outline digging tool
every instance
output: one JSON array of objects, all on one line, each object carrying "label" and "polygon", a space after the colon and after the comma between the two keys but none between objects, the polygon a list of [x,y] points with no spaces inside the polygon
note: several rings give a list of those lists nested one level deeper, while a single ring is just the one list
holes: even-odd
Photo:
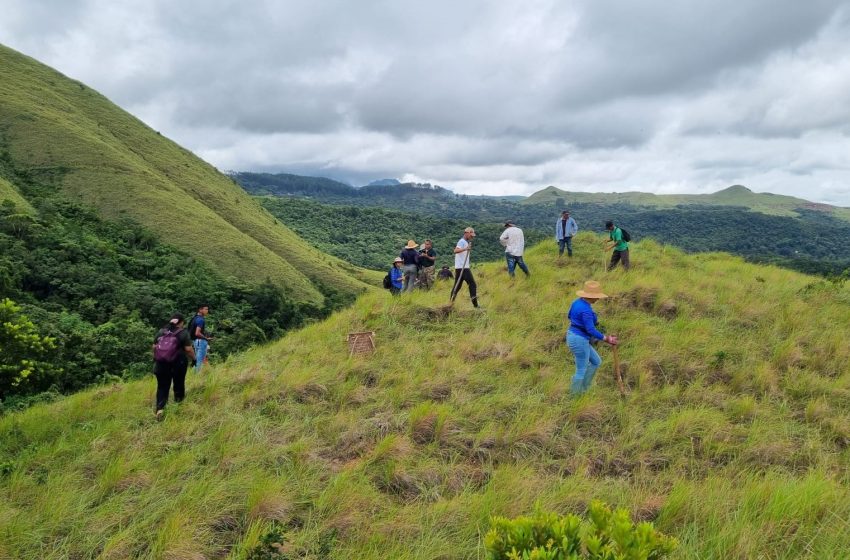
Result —
[{"label": "digging tool", "polygon": [[619,390],[622,397],[626,397],[626,393],[621,373],[618,352],[618,348],[617,344],[612,346],[614,365],[614,369]]},{"label": "digging tool", "polygon": [[450,303],[441,309],[446,313],[451,312],[462,278],[462,273],[469,261],[471,251],[473,246],[470,240],[468,249],[464,258],[464,263],[461,269],[461,274],[458,274],[453,287],[450,298]]}]

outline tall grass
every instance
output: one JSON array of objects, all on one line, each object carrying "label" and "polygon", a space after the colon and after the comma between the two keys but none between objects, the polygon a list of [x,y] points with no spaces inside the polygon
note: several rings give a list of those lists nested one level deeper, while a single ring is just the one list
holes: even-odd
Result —
[{"label": "tall grass", "polygon": [[[441,314],[450,286],[394,299],[383,292],[365,295],[351,308],[269,345],[237,356],[189,379],[187,402],[169,406],[163,423],[152,421],[153,380],[105,387],[0,418],[0,558],[243,558],[274,528],[282,533],[284,558],[479,558],[490,515],[517,516],[535,509],[582,513],[593,498],[624,507],[682,541],[675,558],[848,558],[850,412],[846,312],[850,297],[847,287],[777,268],[752,265],[723,254],[687,255],[647,240],[633,246],[633,271],[601,274],[600,239],[584,233],[576,239],[575,258],[558,262],[551,243],[530,249],[526,258],[533,276],[512,281],[498,264],[475,269],[483,310],[474,310],[463,292],[448,317]],[[629,394],[621,399],[614,380],[609,349],[600,348],[604,362],[589,393],[577,399],[568,394],[573,365],[564,343],[565,313],[577,289],[589,278],[599,279],[612,298],[595,306],[607,331],[621,335],[620,359]],[[374,329],[378,347],[372,356],[348,356],[345,333]]]}]

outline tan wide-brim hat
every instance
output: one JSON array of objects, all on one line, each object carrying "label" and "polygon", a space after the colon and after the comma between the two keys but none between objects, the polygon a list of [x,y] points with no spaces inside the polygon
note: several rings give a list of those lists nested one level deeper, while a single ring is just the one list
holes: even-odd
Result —
[{"label": "tan wide-brim hat", "polygon": [[464,233],[470,233],[474,236],[476,235],[475,232],[475,230],[471,227],[467,227],[466,229],[465,227]]},{"label": "tan wide-brim hat", "polygon": [[417,246],[418,246],[414,240],[409,240],[405,248],[412,249],[417,248]]},{"label": "tan wide-brim hat", "polygon": [[580,297],[596,299],[607,298],[608,296],[601,291],[601,286],[598,281],[589,280],[584,283],[584,290],[579,290],[575,293]]}]

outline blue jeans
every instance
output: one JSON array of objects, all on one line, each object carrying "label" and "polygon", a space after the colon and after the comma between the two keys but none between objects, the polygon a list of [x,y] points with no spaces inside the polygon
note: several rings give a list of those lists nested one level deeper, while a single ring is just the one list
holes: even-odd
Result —
[{"label": "blue jeans", "polygon": [[568,331],[566,338],[566,342],[570,350],[574,354],[576,365],[576,371],[572,379],[571,386],[571,394],[579,395],[588,389],[598,368],[602,362],[600,356],[590,344],[589,340],[579,335]]},{"label": "blue jeans", "polygon": [[518,264],[519,268],[524,271],[526,275],[530,275],[527,265],[525,264],[522,256],[515,256],[505,252],[507,262],[508,272],[511,277],[514,277],[515,273],[515,268]]},{"label": "blue jeans", "polygon": [[559,256],[562,256],[564,251],[565,245],[568,251],[568,256],[573,256],[572,243],[572,237],[566,237],[558,241],[559,249]]},{"label": "blue jeans", "polygon": [[207,353],[208,345],[208,341],[203,339],[195,339],[193,342],[193,347],[195,352],[196,362],[195,369],[196,373],[199,373],[202,367],[204,359]]}]

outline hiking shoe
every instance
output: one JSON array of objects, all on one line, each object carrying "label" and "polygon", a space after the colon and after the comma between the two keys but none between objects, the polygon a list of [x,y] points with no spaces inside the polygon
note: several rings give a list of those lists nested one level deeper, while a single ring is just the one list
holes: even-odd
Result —
[{"label": "hiking shoe", "polygon": [[155,417],[156,421],[160,422],[161,421],[164,419],[164,410],[157,410],[155,413]]}]

